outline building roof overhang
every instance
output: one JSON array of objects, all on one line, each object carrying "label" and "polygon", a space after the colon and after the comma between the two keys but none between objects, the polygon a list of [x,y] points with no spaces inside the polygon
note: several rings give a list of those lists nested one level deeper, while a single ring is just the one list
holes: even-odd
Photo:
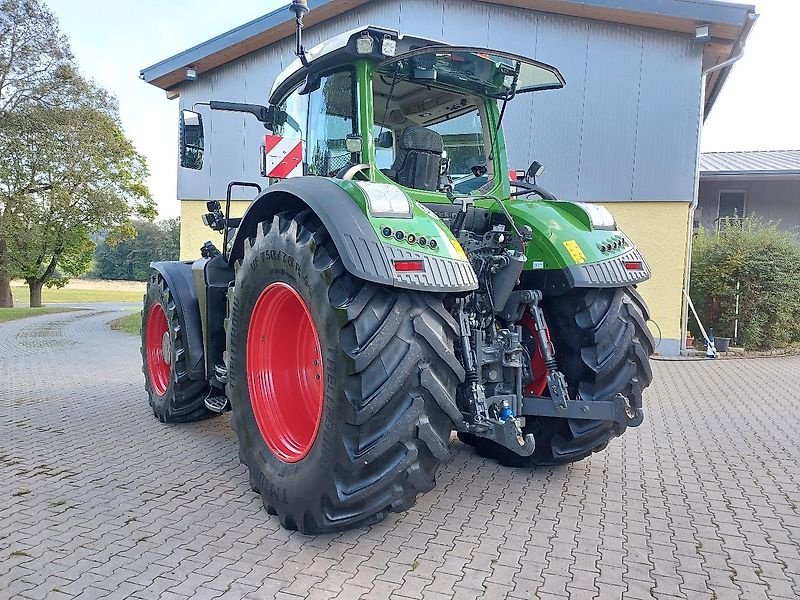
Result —
[{"label": "building roof overhang", "polygon": [[704,180],[785,179],[794,179],[800,177],[800,150],[775,150],[773,151],[752,151],[710,152],[702,154],[700,160],[700,177]]},{"label": "building roof overhang", "polygon": [[[710,25],[710,39],[704,43],[703,69],[722,63],[738,53],[741,49],[757,16],[755,6],[715,0],[476,0],[483,3],[509,6],[550,13],[664,30],[694,35],[696,28],[701,25]],[[252,21],[141,70],[140,76],[144,81],[168,91],[171,98],[179,94],[179,86],[187,79],[186,70],[190,67],[199,75],[262,48],[294,35],[294,19],[285,6]],[[306,28],[321,23],[365,4],[371,0],[310,0],[311,11],[305,18]],[[706,88],[705,110],[707,114],[718,95],[731,67],[727,67],[710,75]]]}]

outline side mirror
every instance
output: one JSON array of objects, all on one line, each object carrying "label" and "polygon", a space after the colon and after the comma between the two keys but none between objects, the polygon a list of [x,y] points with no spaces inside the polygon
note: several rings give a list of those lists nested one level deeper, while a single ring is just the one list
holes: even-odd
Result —
[{"label": "side mirror", "polygon": [[199,113],[188,110],[182,110],[180,116],[180,163],[181,167],[197,170],[202,169],[203,163],[204,139],[202,117]]},{"label": "side mirror", "polygon": [[379,136],[375,140],[375,144],[377,148],[385,149],[389,149],[393,148],[394,144],[394,140],[392,131],[385,130],[381,132]]},{"label": "side mirror", "polygon": [[474,177],[478,178],[484,176],[488,171],[487,165],[475,165],[470,168],[470,170],[474,176]]},{"label": "side mirror", "polygon": [[533,161],[529,167],[526,173],[525,178],[526,181],[536,183],[536,179],[542,175],[545,170],[545,166],[537,161]]}]

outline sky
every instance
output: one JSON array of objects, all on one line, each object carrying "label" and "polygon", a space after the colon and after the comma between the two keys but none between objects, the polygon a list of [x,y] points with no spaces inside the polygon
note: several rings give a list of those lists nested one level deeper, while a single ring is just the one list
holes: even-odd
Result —
[{"label": "sky", "polygon": [[[147,157],[150,170],[149,186],[158,206],[161,219],[179,216],[180,209],[176,194],[178,139],[177,132],[177,100],[168,101],[163,91],[140,80],[139,73],[141,69],[287,4],[288,0],[141,0],[134,2],[111,2],[107,0],[44,0],[59,20],[62,31],[67,35],[82,72],[116,95],[124,128],[140,152]],[[761,16],[749,40],[744,57],[734,68],[706,123],[702,136],[702,151],[800,149],[800,82],[793,41],[800,25],[800,0],[753,0]]]}]

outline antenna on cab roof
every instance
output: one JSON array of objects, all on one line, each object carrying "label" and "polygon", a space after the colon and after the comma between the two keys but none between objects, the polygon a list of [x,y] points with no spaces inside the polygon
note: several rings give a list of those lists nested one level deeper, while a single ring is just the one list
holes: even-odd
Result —
[{"label": "antenna on cab roof", "polygon": [[296,43],[295,53],[300,59],[303,65],[307,67],[309,63],[307,61],[304,48],[302,44],[302,38],[303,18],[309,11],[308,3],[307,0],[292,0],[289,10],[295,15],[296,29],[295,37]]}]

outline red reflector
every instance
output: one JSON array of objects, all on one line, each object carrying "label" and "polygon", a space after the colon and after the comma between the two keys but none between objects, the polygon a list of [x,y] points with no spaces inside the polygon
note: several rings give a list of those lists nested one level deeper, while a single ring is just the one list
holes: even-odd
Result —
[{"label": "red reflector", "polygon": [[421,260],[394,260],[393,263],[395,271],[400,272],[420,272],[424,271],[424,262]]},{"label": "red reflector", "polygon": [[625,261],[624,264],[625,269],[630,271],[634,271],[643,270],[643,265],[641,261]]}]

